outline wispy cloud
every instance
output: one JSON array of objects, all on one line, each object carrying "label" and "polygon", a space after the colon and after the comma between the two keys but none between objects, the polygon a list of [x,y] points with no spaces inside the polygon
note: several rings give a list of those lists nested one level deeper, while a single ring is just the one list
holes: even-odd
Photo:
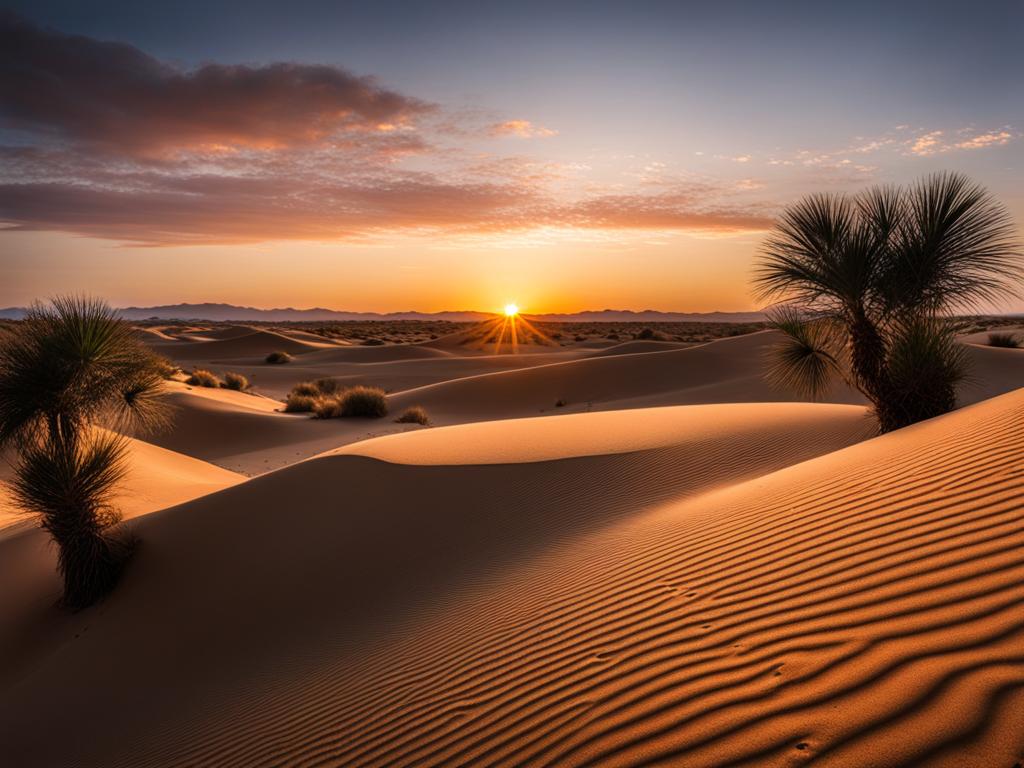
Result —
[{"label": "wispy cloud", "polygon": [[946,153],[958,150],[974,150],[1007,144],[1019,136],[1005,129],[994,131],[972,134],[967,128],[957,132],[957,137],[952,139],[946,139],[944,131],[938,130],[925,133],[907,142],[908,150],[911,154],[922,156],[929,156]]},{"label": "wispy cloud", "polygon": [[512,136],[520,138],[543,138],[557,135],[558,131],[534,124],[530,120],[514,119],[494,124],[489,127],[488,133],[492,136]]}]

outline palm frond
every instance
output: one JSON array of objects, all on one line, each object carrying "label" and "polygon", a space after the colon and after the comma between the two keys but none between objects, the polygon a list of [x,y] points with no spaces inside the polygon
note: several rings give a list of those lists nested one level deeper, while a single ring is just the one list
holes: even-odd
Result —
[{"label": "palm frond", "polygon": [[814,401],[828,393],[836,377],[843,375],[842,350],[841,340],[831,320],[827,318],[809,318],[798,310],[784,306],[775,311],[771,318],[772,326],[783,334],[783,340],[772,349],[766,378],[775,387],[794,391],[800,396]]},{"label": "palm frond", "polygon": [[1018,294],[1020,281],[1024,275],[1024,263],[1012,219],[1006,209],[984,189],[957,173],[939,173],[928,176],[906,191],[906,211],[883,276],[889,306],[900,312],[963,310],[1000,302]]}]

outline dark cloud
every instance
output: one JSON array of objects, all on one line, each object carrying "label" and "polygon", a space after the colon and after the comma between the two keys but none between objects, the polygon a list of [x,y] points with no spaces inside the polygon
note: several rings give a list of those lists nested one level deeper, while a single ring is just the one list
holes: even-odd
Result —
[{"label": "dark cloud", "polygon": [[421,101],[380,87],[371,79],[354,75],[336,67],[281,63],[257,67],[211,64],[186,72],[165,64],[130,45],[108,42],[41,29],[8,12],[0,15],[0,117],[6,125],[124,152],[142,154],[205,146],[282,147],[315,143],[347,131],[391,132],[433,107]]},{"label": "dark cloud", "polygon": [[[169,66],[131,46],[41,30],[11,15],[0,16],[0,122],[31,132],[28,146],[0,146],[0,227],[17,230],[52,230],[145,245],[244,243],[277,240],[338,240],[398,232],[469,234],[519,231],[539,227],[729,231],[763,230],[768,220],[758,212],[711,206],[724,190],[690,184],[652,192],[567,198],[555,188],[568,179],[559,165],[524,158],[485,156],[450,141],[467,134],[452,129],[464,115],[445,115],[417,99],[397,94],[337,68],[281,63],[258,67],[209,64],[189,73]],[[552,133],[521,119],[503,123],[503,132],[527,137]]]}]

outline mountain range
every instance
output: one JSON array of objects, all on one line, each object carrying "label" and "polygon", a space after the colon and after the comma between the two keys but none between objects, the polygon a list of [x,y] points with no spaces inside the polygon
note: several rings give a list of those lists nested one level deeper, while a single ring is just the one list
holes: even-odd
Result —
[{"label": "mountain range", "polygon": [[[414,311],[385,313],[341,311],[323,308],[298,309],[294,308],[265,309],[220,303],[181,304],[122,308],[118,311],[125,319],[134,320],[272,322],[305,322],[409,320],[469,322],[476,322],[493,317],[494,313],[475,311],[446,311],[427,313]],[[552,322],[756,322],[766,319],[763,312],[727,312],[687,313],[604,309],[571,313],[524,314],[528,319]],[[0,308],[0,319],[18,319],[24,316],[26,310],[22,307]]]}]

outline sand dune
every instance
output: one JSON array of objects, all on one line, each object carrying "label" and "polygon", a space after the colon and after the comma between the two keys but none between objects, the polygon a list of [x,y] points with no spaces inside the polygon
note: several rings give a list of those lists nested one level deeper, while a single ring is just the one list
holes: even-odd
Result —
[{"label": "sand dune", "polygon": [[[69,644],[79,624],[27,628],[45,636],[44,648],[62,648],[37,669],[45,677],[80,653],[104,652],[86,665],[90,678],[110,662],[128,665],[144,678],[115,675],[102,686],[105,718],[126,704],[125,694],[136,701],[118,730],[141,737],[139,717],[152,725],[182,717],[201,699],[211,701],[228,690],[209,684],[216,679],[231,689],[257,668],[290,659],[333,663],[334,644],[349,645],[360,633],[392,622],[414,605],[424,606],[467,579],[483,578],[535,552],[664,499],[766,471],[847,444],[864,436],[862,409],[831,406],[779,406],[753,423],[748,412],[730,417],[717,437],[711,430],[724,417],[713,409],[673,409],[626,423],[607,413],[581,417],[617,431],[619,439],[604,442],[603,450],[620,452],[580,459],[487,466],[404,467],[356,456],[331,456],[307,462],[137,523],[145,548],[122,587],[103,605],[101,620]],[[529,444],[561,432],[555,419],[534,419],[517,461],[531,461]],[[139,764],[124,743],[105,756],[81,754],[87,762]],[[1,725],[0,742],[34,750],[43,746],[12,738]],[[475,426],[500,440],[509,424]],[[556,516],[548,513],[554,497],[574,500]],[[646,433],[655,421],[674,426],[653,439]],[[161,690],[161,696],[138,700],[129,689]],[[503,489],[482,514],[478,503],[496,489]],[[34,676],[22,684],[40,693],[46,684]],[[244,543],[230,544],[238,526],[244,528]],[[83,741],[69,734],[57,751]],[[234,698],[219,705],[233,709],[244,702]]]},{"label": "sand dune", "polygon": [[[505,462],[415,466],[338,454],[309,461],[138,521],[146,547],[121,588],[96,611],[37,628],[47,650],[30,669],[19,669],[0,703],[0,741],[15,764],[144,765],[719,765],[964,766],[1013,765],[1024,749],[1017,713],[1024,702],[1024,467],[1024,390],[844,449],[864,426],[860,408],[818,405],[713,406],[669,409],[637,417],[633,433],[621,413],[464,426],[465,454],[441,458]],[[449,445],[437,430],[365,444],[388,459],[422,456],[423,439]],[[606,454],[575,458],[588,419]],[[648,431],[659,420],[679,424],[678,439]],[[472,439],[471,429],[492,431],[487,439]],[[534,452],[550,442],[549,459]]]},{"label": "sand dune", "polygon": [[[779,338],[775,332],[765,331],[670,351],[592,356],[560,363],[463,378],[396,393],[392,398],[395,409],[414,404],[424,405],[439,423],[518,417],[554,412],[556,403],[562,401],[564,411],[580,411],[723,402],[769,402],[798,400],[796,394],[770,386],[765,379],[766,359]],[[968,404],[1013,390],[1024,383],[1024,355],[1018,350],[1001,350],[988,347],[968,346],[972,365],[971,380],[961,388],[960,403]],[[862,396],[839,383],[825,399],[830,402],[856,404],[865,402]]]},{"label": "sand dune", "polygon": [[[527,416],[553,411],[558,400],[564,402],[567,411],[724,402],[786,401],[796,399],[790,394],[770,387],[764,379],[765,357],[778,339],[773,332],[761,332],[677,350],[605,356],[590,356],[584,359],[449,381],[396,394],[392,398],[395,408],[421,403],[442,423]],[[863,403],[860,395],[838,386],[830,400],[843,403]]]},{"label": "sand dune", "polygon": [[169,430],[146,437],[155,445],[248,475],[257,474],[285,466],[352,441],[409,429],[408,425],[396,425],[390,420],[313,420],[306,414],[286,414],[278,411],[284,403],[263,397],[228,390],[192,387],[176,382],[169,382],[167,399],[173,410],[173,426]]},{"label": "sand dune", "polygon": [[243,329],[247,332],[221,338],[211,337],[207,340],[176,340],[171,342],[151,341],[150,345],[158,352],[167,356],[176,361],[209,361],[242,358],[264,357],[274,351],[283,351],[293,355],[300,355],[320,349],[336,349],[337,345],[326,342],[320,343],[294,338],[277,332],[260,329]]}]

